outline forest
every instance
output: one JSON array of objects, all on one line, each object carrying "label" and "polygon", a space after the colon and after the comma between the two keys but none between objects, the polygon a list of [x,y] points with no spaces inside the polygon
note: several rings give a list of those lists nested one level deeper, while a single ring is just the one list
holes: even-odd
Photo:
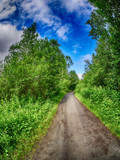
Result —
[{"label": "forest", "polygon": [[79,81],[79,83],[76,88],[75,92],[77,97],[108,127],[112,133],[119,137],[120,137],[120,25],[119,27],[120,21],[120,11],[119,2],[118,0],[114,1],[110,0],[104,1],[105,0],[98,1],[100,0],[89,0],[90,3],[96,8],[92,13],[90,18],[86,23],[90,25],[91,26],[91,30],[89,34],[94,40],[95,38],[97,42],[97,46],[95,52],[96,53],[93,53],[91,62],[87,60],[86,59],[85,72],[83,76],[83,79]]},{"label": "forest", "polygon": [[34,22],[29,28],[23,29],[22,41],[12,45],[9,50],[9,54],[1,64],[0,73],[0,138],[0,159],[21,159],[29,152],[39,139],[43,137],[47,131],[51,124],[59,103],[63,96],[68,92],[75,89],[75,87],[79,80],[77,75],[74,70],[68,72],[68,69],[73,63],[69,56],[65,56],[59,48],[60,46],[57,41],[53,39],[49,40],[46,38],[40,39],[36,30],[37,26]]}]

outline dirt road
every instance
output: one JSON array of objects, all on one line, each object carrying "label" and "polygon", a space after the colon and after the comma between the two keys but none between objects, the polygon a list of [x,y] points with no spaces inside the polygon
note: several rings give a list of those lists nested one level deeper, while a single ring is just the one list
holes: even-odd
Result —
[{"label": "dirt road", "polygon": [[52,125],[39,148],[36,152],[32,158],[32,160],[120,160],[120,141],[118,140],[113,136],[111,134],[107,128],[101,123],[99,119],[94,116],[86,107],[77,100],[72,92],[66,95],[63,99],[59,105],[58,111],[56,116]]}]

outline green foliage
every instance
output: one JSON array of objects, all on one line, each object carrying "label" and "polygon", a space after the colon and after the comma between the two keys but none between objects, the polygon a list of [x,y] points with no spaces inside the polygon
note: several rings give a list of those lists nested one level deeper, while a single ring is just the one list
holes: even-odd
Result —
[{"label": "green foliage", "polygon": [[102,122],[111,130],[111,132],[119,137],[120,137],[120,102],[120,92],[118,92],[115,90],[111,90],[110,88],[94,87],[86,87],[82,80],[80,81],[76,88],[75,93],[78,98],[84,104],[98,117],[99,117]]},{"label": "green foliage", "polygon": [[91,25],[91,29],[90,34],[93,38],[97,39],[97,42],[96,55],[93,55],[92,62],[89,66],[87,62],[87,68],[85,76],[86,83],[91,84],[89,85],[104,86],[108,86],[112,89],[120,90],[120,33],[119,24],[120,20],[119,9],[119,1],[117,1],[113,2],[112,0],[108,0],[104,1],[104,0],[99,1],[93,0],[89,0],[93,6],[94,5],[96,9],[93,13],[92,11],[91,18],[86,23]]},{"label": "green foliage", "polygon": [[41,137],[46,133],[52,122],[51,120],[56,112],[58,103],[64,95],[66,93],[62,92],[58,95],[60,96],[53,97],[53,99],[47,99],[44,103],[40,98],[36,101],[35,102],[33,98],[28,97],[28,98],[24,97],[23,96],[21,100],[16,96],[15,96],[9,101],[1,101],[0,108],[0,159],[8,160],[9,159],[24,159],[25,154],[27,154],[33,147],[38,139],[40,140]]},{"label": "green foliage", "polygon": [[56,112],[58,103],[65,94],[65,92],[69,91],[69,87],[71,82],[69,78],[68,68],[72,65],[72,61],[70,57],[63,54],[59,48],[59,45],[57,41],[53,39],[49,40],[47,38],[43,39],[39,39],[36,30],[36,24],[32,24],[28,29],[23,29],[23,33],[21,41],[11,46],[9,51],[9,55],[5,57],[4,62],[0,62],[0,125],[0,159],[6,159],[4,160],[15,159],[24,159],[24,155],[31,151],[33,145],[35,145],[36,141],[40,139],[46,133],[52,122],[51,120]]},{"label": "green foliage", "polygon": [[69,78],[70,82],[69,89],[71,90],[75,90],[77,84],[79,80],[79,79],[75,71],[73,70],[74,71],[70,71],[69,74]]},{"label": "green foliage", "polygon": [[79,81],[75,91],[76,95],[94,114],[99,117],[104,124],[111,130],[111,132],[120,137],[120,33],[119,24],[120,20],[119,7],[119,1],[117,0],[116,1],[110,0],[89,0],[90,3],[96,7],[96,11],[92,12],[90,19],[86,23],[91,25],[91,29],[90,34],[93,38],[97,40],[97,45],[96,52],[92,57],[92,62],[86,61],[84,79]]},{"label": "green foliage", "polygon": [[[23,95],[28,95],[28,94],[36,98],[40,97],[39,96],[43,98],[43,99],[51,97],[56,94],[60,94],[59,93],[64,87],[60,86],[61,82],[63,81],[67,81],[68,77],[68,68],[72,63],[72,59],[68,56],[64,56],[64,55],[59,48],[60,45],[59,45],[57,41],[53,39],[49,40],[47,38],[43,39],[39,39],[36,30],[36,24],[32,24],[28,29],[24,29],[23,31],[22,40],[19,42],[11,46],[9,51],[10,53],[5,59],[4,63],[4,67],[0,75],[0,99],[5,98],[10,99],[14,94],[20,97]],[[66,87],[65,90],[67,90]]]},{"label": "green foliage", "polygon": [[119,21],[120,17],[119,12],[120,11],[119,8],[119,0],[114,0],[116,1],[110,0],[105,0],[107,1],[101,0],[102,1],[96,0],[89,0],[90,3],[96,7],[97,7],[97,11],[96,12],[102,17],[104,17],[103,21],[104,19],[104,21],[109,23],[118,30],[119,28]]}]

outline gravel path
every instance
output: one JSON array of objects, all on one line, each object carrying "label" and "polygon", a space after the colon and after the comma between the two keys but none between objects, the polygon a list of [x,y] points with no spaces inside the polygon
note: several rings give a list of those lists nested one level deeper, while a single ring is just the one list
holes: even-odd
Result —
[{"label": "gravel path", "polygon": [[85,106],[78,101],[72,92],[69,92],[63,99],[60,103],[59,106],[56,117],[55,118],[53,124],[50,128],[42,143],[39,147],[35,153],[32,158],[32,160],[120,160],[120,141],[113,136],[111,134],[107,128],[101,123],[99,119],[94,116]]}]

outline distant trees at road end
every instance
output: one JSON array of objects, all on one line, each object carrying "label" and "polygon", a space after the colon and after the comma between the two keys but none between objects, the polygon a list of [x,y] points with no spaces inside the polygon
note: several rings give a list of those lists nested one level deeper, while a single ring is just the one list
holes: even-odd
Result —
[{"label": "distant trees at road end", "polygon": [[36,31],[37,28],[35,23],[28,28],[23,30],[22,40],[18,43],[14,44],[10,47],[9,54],[5,59],[4,61],[4,65],[1,69],[0,72],[0,99],[5,98],[10,99],[11,96],[15,94],[19,97],[23,95],[30,95],[36,98],[38,97],[47,98],[51,97],[54,95],[59,94],[60,91],[63,90],[67,92],[71,90],[75,89],[75,85],[77,84],[77,76],[75,72],[76,71],[70,71],[72,72],[68,73],[68,68],[73,64],[71,59],[69,56],[65,56],[59,48],[60,44],[59,46],[58,41],[53,39],[49,40],[47,38],[41,39],[38,38],[38,34]]}]

